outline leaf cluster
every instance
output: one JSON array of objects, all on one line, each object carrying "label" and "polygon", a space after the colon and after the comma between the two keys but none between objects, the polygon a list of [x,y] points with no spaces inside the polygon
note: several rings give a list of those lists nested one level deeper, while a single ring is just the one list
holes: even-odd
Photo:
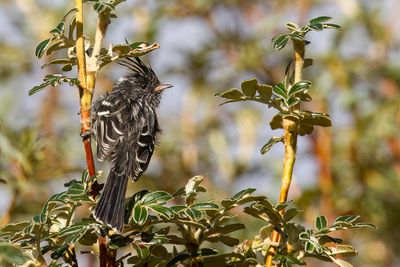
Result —
[{"label": "leaf cluster", "polygon": [[280,50],[287,45],[289,41],[300,41],[305,42],[305,36],[308,32],[313,31],[321,31],[325,29],[333,29],[340,30],[342,27],[339,25],[331,23],[326,23],[333,18],[326,16],[321,16],[310,20],[305,26],[299,27],[296,23],[290,22],[286,24],[286,28],[290,30],[291,32],[287,34],[280,34],[276,36],[272,39],[273,48],[276,50]]},{"label": "leaf cluster", "polygon": [[[241,244],[238,247],[243,254],[253,258],[254,262],[258,262],[263,263],[265,253],[270,246],[276,247],[277,252],[274,257],[274,261],[281,266],[288,267],[296,265],[307,265],[304,261],[304,257],[313,257],[325,261],[332,262],[342,267],[351,267],[351,264],[341,258],[345,256],[354,256],[358,254],[352,246],[346,244],[342,244],[342,240],[331,235],[332,233],[343,230],[365,228],[374,228],[376,227],[368,223],[359,222],[360,216],[348,215],[338,217],[330,227],[325,216],[317,216],[315,224],[315,229],[307,229],[302,225],[291,221],[302,211],[294,206],[293,208],[292,202],[281,203],[274,206],[267,198],[256,202],[245,208],[244,212],[262,220],[268,223],[262,228],[250,245]],[[273,243],[271,240],[271,234],[273,230],[280,233],[281,239],[279,243]]]},{"label": "leaf cluster", "polygon": [[[180,189],[172,195],[160,191],[152,192],[140,191],[130,198],[126,206],[127,223],[133,233],[140,232],[142,237],[145,229],[147,241],[140,238],[140,242],[135,244],[136,255],[128,258],[128,262],[140,266],[144,266],[153,262],[160,262],[160,251],[162,251],[162,262],[167,266],[173,266],[178,263],[189,264],[197,262],[220,264],[225,267],[230,262],[244,262],[245,258],[241,254],[231,253],[221,253],[215,249],[204,247],[205,242],[215,243],[219,242],[229,247],[239,245],[239,240],[230,234],[245,228],[244,224],[235,221],[235,216],[230,213],[232,209],[252,202],[263,197],[256,197],[251,195],[256,189],[249,189],[243,190],[228,199],[224,199],[219,203],[215,201],[196,201],[199,192],[206,192],[206,188],[199,184],[203,181],[203,176],[195,176],[189,180],[186,186]],[[168,206],[167,201],[183,199],[184,204]],[[170,244],[174,245],[172,253],[159,247],[164,244]],[[168,226],[157,229],[159,224]],[[130,237],[130,241],[134,242],[135,238]],[[179,247],[185,248],[179,251]]]},{"label": "leaf cluster", "polygon": [[[17,264],[28,261],[43,266],[62,266],[62,264],[77,264],[75,248],[78,244],[85,247],[95,245],[99,237],[108,238],[108,249],[117,249],[127,247],[131,247],[131,251],[117,260],[121,265],[126,258],[127,263],[139,266],[158,264],[157,266],[172,266],[180,262],[187,264],[198,261],[211,262],[218,262],[224,265],[230,262],[245,262],[245,256],[235,253],[221,253],[217,250],[204,246],[205,242],[215,243],[219,242],[229,247],[237,246],[240,241],[231,234],[245,228],[244,224],[237,222],[231,210],[239,206],[248,205],[257,200],[266,198],[251,196],[255,189],[246,189],[219,203],[215,201],[197,201],[199,192],[206,192],[206,188],[199,184],[203,181],[203,176],[196,176],[190,179],[187,185],[173,194],[161,191],[150,192],[143,190],[126,199],[125,214],[125,230],[121,233],[117,233],[108,227],[94,220],[92,216],[80,219],[74,217],[76,208],[85,205],[93,208],[95,202],[89,194],[89,184],[95,182],[98,176],[90,177],[85,171],[80,180],[73,180],[65,184],[66,191],[56,194],[49,198],[38,215],[34,216],[31,220],[8,224],[0,229],[0,242],[5,242],[9,245],[4,247],[4,256],[0,248],[0,259],[7,264]],[[50,263],[45,262],[48,254],[51,259]],[[174,250],[169,251],[171,244]]]},{"label": "leaf cluster", "polygon": [[[294,63],[292,60],[286,68],[284,80],[276,85],[263,84],[254,79],[246,80],[241,83],[241,89],[233,88],[215,95],[225,99],[220,105],[229,103],[248,100],[258,102],[274,108],[279,112],[273,118],[270,123],[271,130],[283,128],[283,120],[286,119],[293,121],[296,126],[295,132],[301,135],[308,135],[312,133],[315,126],[320,126],[327,127],[331,126],[331,121],[328,114],[300,109],[302,102],[307,102],[311,101],[311,97],[308,92],[312,84],[309,80],[302,80],[295,83],[293,80],[294,74]],[[299,26],[293,23],[288,23],[287,27],[292,33],[278,35],[273,38],[272,42],[274,49],[279,50],[286,46],[289,41],[295,42],[300,41],[305,42],[305,35],[309,32],[315,30],[321,30],[328,28],[340,29],[341,27],[335,24],[325,23],[332,18],[324,16],[310,20],[308,24],[300,28]],[[270,150],[273,145],[283,141],[283,136],[279,137],[273,137],[261,148],[261,153],[264,154]],[[313,64],[313,59],[304,59],[303,68],[307,68]]]},{"label": "leaf cluster", "polygon": [[[75,33],[76,29],[76,15],[77,9],[73,8],[67,12],[55,28],[50,31],[51,37],[40,42],[36,47],[35,54],[39,59],[46,55],[48,56],[53,55],[53,58],[44,64],[42,68],[52,65],[59,65],[62,72],[69,72],[77,65],[76,46],[76,42],[77,38]],[[130,43],[126,40],[126,44],[110,44],[109,48],[101,48],[99,54],[95,56],[97,62],[96,71],[98,71],[103,67],[108,64],[124,58],[137,57],[142,56],[160,47],[157,43],[151,44],[147,42],[136,42]],[[107,1],[95,0],[86,0],[85,3],[91,4],[92,9],[96,12],[101,20],[105,21],[106,24],[110,24],[112,19],[118,17],[113,12],[117,6],[126,0],[111,0]],[[51,74],[46,76],[42,83],[33,87],[29,92],[29,96],[36,93],[50,85],[55,87],[61,83],[67,83],[72,86],[78,86],[79,84],[77,77],[68,78],[64,75],[60,74]],[[94,43],[88,36],[84,36],[86,57],[90,58],[94,50]],[[63,53],[53,54],[58,51],[64,52]]]},{"label": "leaf cluster", "polygon": [[[44,205],[41,212],[28,221],[23,221],[6,225],[0,228],[0,240],[19,248],[23,256],[19,257],[18,261],[24,260],[37,264],[45,265],[45,261],[44,254],[49,253],[52,260],[51,264],[56,264],[59,258],[63,258],[65,263],[72,264],[76,264],[76,256],[73,249],[75,242],[84,240],[83,237],[95,229],[99,230],[101,226],[92,219],[84,219],[80,222],[73,224],[73,220],[74,212],[76,208],[85,204],[95,204],[88,193],[89,189],[89,183],[94,181],[97,177],[90,177],[85,171],[80,180],[73,180],[65,184],[66,191],[53,195]],[[17,264],[14,260],[12,263]],[[95,238],[92,242],[96,242]]]}]

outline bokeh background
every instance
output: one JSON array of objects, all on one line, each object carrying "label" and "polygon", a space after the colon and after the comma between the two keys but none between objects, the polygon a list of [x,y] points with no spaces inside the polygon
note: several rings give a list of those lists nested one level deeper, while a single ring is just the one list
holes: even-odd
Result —
[{"label": "bokeh background", "polygon": [[[314,59],[314,65],[306,70],[303,77],[313,82],[311,93],[313,100],[307,109],[326,112],[331,115],[333,127],[329,129],[316,129],[312,135],[300,139],[293,183],[290,196],[304,212],[302,219],[311,226],[315,217],[320,214],[332,219],[339,215],[360,214],[364,220],[377,225],[377,230],[358,230],[341,236],[357,248],[360,255],[352,260],[355,266],[399,266],[400,180],[399,92],[400,88],[400,2],[396,0],[301,0],[297,1],[183,0],[156,1],[129,0],[118,7],[117,16],[109,28],[105,44],[122,43],[126,40],[158,42],[162,48],[151,53],[149,60],[162,81],[174,84],[174,88],[164,94],[159,114],[163,133],[149,169],[138,183],[130,183],[130,192],[144,188],[173,192],[184,184],[192,175],[205,175],[210,198],[219,199],[246,187],[253,187],[273,200],[278,198],[284,148],[278,144],[266,155],[260,155],[260,148],[271,136],[281,134],[268,129],[273,113],[258,103],[237,103],[219,107],[220,99],[214,96],[219,91],[240,85],[241,80],[257,77],[261,81],[274,84],[282,80],[285,68],[291,57],[289,49],[274,53],[270,41],[274,35],[282,32],[287,21],[303,24],[312,18],[324,15],[334,17],[333,22],[343,26],[343,30],[309,34],[306,56]],[[73,7],[74,1],[60,0],[0,0],[0,182],[0,225],[33,216],[52,193],[59,192],[66,181],[79,177],[86,164],[79,134],[78,91],[71,87],[47,88],[34,96],[28,97],[28,90],[41,82],[45,74],[59,71],[56,67],[40,68],[49,58],[39,60],[33,55],[36,45],[48,36],[48,31],[56,26],[66,10]],[[98,78],[95,95],[111,90],[113,82],[128,71],[120,66],[112,65],[103,69]],[[261,223],[239,213],[239,219],[246,220],[249,228],[242,238],[253,238]],[[87,9],[87,32],[90,38],[95,26],[95,13]],[[96,163],[97,169],[107,171],[107,164]],[[311,261],[309,266],[322,266]]]}]

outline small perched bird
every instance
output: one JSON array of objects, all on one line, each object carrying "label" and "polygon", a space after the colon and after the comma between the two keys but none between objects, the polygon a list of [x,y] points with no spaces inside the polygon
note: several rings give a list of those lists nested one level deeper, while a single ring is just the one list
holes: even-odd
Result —
[{"label": "small perched bird", "polygon": [[147,168],[153,153],[157,135],[160,131],[156,113],[156,108],[160,105],[161,93],[166,89],[173,86],[169,84],[161,84],[151,67],[144,64],[138,57],[134,60],[126,59],[117,63],[130,68],[131,74],[121,78],[114,84],[112,92],[101,97],[92,107],[93,132],[97,143],[97,158],[101,161],[109,160],[111,164],[110,171],[103,190],[94,212],[95,219],[108,225],[119,232],[123,230],[124,216],[124,201],[129,178],[136,182]]}]

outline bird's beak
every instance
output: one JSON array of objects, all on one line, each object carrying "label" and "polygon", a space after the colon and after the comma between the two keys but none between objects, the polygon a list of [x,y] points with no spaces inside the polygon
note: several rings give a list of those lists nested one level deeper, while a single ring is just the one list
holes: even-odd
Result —
[{"label": "bird's beak", "polygon": [[155,87],[154,91],[157,92],[161,92],[166,89],[173,87],[173,85],[169,84],[162,84],[158,85],[157,87]]}]

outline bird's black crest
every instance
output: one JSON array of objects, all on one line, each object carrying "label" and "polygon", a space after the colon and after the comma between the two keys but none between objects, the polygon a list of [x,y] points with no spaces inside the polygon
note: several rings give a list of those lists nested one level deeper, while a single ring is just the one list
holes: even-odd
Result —
[{"label": "bird's black crest", "polygon": [[160,83],[158,79],[158,78],[153,70],[150,65],[148,66],[141,60],[137,57],[135,57],[134,60],[130,58],[123,58],[116,61],[119,64],[129,69],[134,72],[132,73],[134,74],[142,76],[148,80],[149,80],[151,84],[156,85]]}]

